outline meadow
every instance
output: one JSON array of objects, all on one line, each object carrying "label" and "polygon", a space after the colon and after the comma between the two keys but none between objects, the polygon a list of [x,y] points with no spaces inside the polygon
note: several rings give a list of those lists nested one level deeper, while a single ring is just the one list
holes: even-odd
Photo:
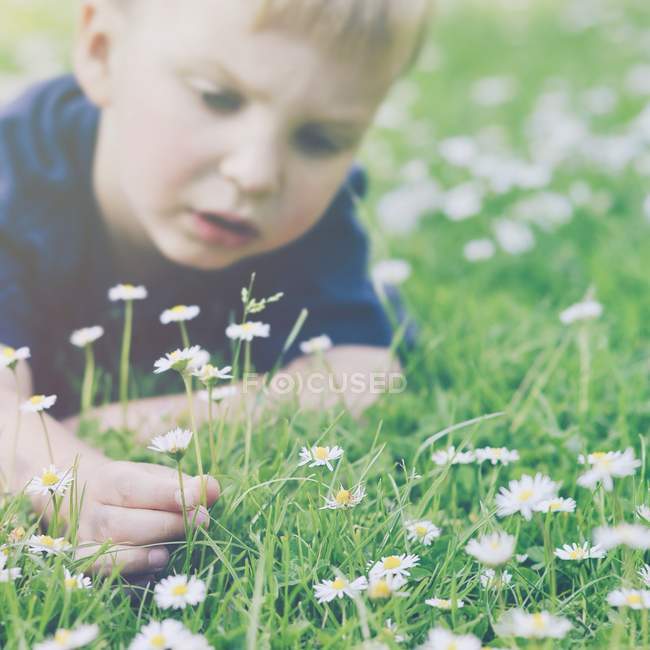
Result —
[{"label": "meadow", "polygon": [[[371,235],[377,285],[398,284],[418,333],[415,345],[403,357],[406,390],[385,395],[358,420],[340,406],[318,414],[287,406],[262,413],[254,423],[247,408],[226,422],[217,408],[214,423],[177,442],[169,455],[130,443],[128,457],[197,471],[196,440],[203,465],[223,486],[207,527],[194,529],[187,541],[169,546],[173,557],[160,585],[130,585],[118,575],[91,576],[89,559],[74,559],[72,530],[58,550],[43,538],[24,495],[4,497],[0,512],[0,647],[10,650],[28,648],[418,648],[472,650],[483,648],[650,648],[650,502],[646,446],[650,412],[650,10],[644,1],[586,0],[488,3],[467,0],[442,4],[420,63],[393,91],[359,156],[369,171],[371,192],[358,209]],[[74,3],[10,2],[3,7],[0,31],[0,100],[29,78],[66,68]],[[194,357],[188,350],[186,358],[166,358],[166,376],[180,393]],[[81,434],[115,456],[122,436],[88,427]],[[68,499],[75,491],[61,475],[50,487]],[[190,444],[181,462],[174,451]]]}]

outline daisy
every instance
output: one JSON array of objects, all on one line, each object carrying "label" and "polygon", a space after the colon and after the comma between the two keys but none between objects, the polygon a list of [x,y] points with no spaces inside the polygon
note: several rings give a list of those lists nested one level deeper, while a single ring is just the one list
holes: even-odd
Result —
[{"label": "daisy", "polygon": [[[233,396],[238,394],[238,387],[231,385],[218,387],[213,389],[211,396],[214,403]],[[198,398],[202,401],[207,403],[209,400],[209,394],[208,390],[198,391]]]},{"label": "daisy", "polygon": [[565,325],[569,325],[575,322],[598,319],[603,313],[603,308],[602,304],[592,299],[588,299],[572,305],[560,313],[559,317],[561,322]]},{"label": "daisy", "polygon": [[383,260],[374,265],[371,272],[371,276],[375,286],[390,285],[396,286],[401,284],[409,278],[412,270],[411,266],[407,261],[399,259]]},{"label": "daisy", "polygon": [[646,522],[650,523],[650,506],[644,505],[638,505],[635,511],[638,516],[646,521]]},{"label": "daisy", "polygon": [[197,317],[200,312],[200,307],[196,305],[189,306],[183,305],[177,305],[162,312],[160,316],[160,322],[163,324],[168,324],[174,322],[183,322],[191,320]]},{"label": "daisy", "polygon": [[488,535],[481,536],[478,540],[474,539],[470,540],[465,548],[466,552],[474,557],[481,563],[491,566],[496,566],[506,563],[513,555],[516,543],[515,537],[502,532],[499,532]]},{"label": "daisy", "polygon": [[625,545],[633,549],[644,550],[650,549],[650,529],[640,524],[622,523],[613,527],[607,527],[607,526],[596,528],[593,534],[595,544],[609,550],[619,545]]},{"label": "daisy", "polygon": [[232,379],[232,367],[228,366],[221,368],[221,369],[208,363],[197,369],[192,373],[207,387],[214,386],[218,381]]},{"label": "daisy", "polygon": [[450,599],[431,598],[425,600],[425,604],[435,608],[447,610],[451,610],[454,604],[456,608],[460,608],[464,607],[464,601],[456,599],[455,603]]},{"label": "daisy", "polygon": [[151,450],[167,454],[174,460],[178,462],[185,454],[190,443],[193,435],[190,430],[175,428],[166,434],[152,438],[151,443],[147,448]]},{"label": "daisy", "polygon": [[519,609],[511,609],[504,614],[495,626],[495,632],[500,636],[512,636],[526,638],[564,638],[572,626],[571,622],[565,618],[555,616],[545,611],[531,614]]},{"label": "daisy", "polygon": [[620,589],[610,592],[607,596],[607,601],[610,606],[617,607],[628,607],[635,610],[644,609],[650,609],[650,591],[644,590]]},{"label": "daisy", "polygon": [[41,474],[32,478],[26,488],[26,493],[32,495],[46,495],[55,494],[60,496],[64,494],[69,486],[74,480],[70,469],[64,472],[58,469],[53,465],[43,468]]},{"label": "daisy", "polygon": [[504,465],[507,465],[512,462],[519,460],[519,454],[517,450],[509,450],[504,447],[500,448],[486,447],[484,448],[480,448],[475,450],[476,459],[479,464],[488,461],[493,465],[500,463]]},{"label": "daisy", "polygon": [[86,589],[90,589],[92,586],[91,579],[82,573],[74,575],[66,568],[64,571],[64,586],[67,591],[73,591],[79,589],[81,590]]},{"label": "daisy", "polygon": [[232,324],[227,327],[226,331],[226,335],[229,339],[250,342],[256,337],[268,338],[270,335],[270,325],[257,321],[253,321],[240,324]]},{"label": "daisy", "polygon": [[440,627],[429,630],[427,639],[422,645],[418,646],[418,650],[481,650],[481,642],[475,635],[456,635],[452,632]]},{"label": "daisy", "polygon": [[161,622],[153,621],[142,627],[140,631],[130,644],[129,650],[206,650],[211,647],[201,635],[194,635],[178,621],[171,619],[166,619]]},{"label": "daisy", "polygon": [[579,456],[579,463],[590,465],[590,469],[586,472],[578,477],[577,481],[578,485],[591,489],[595,488],[599,482],[602,483],[603,487],[607,492],[613,490],[613,483],[612,478],[629,476],[634,474],[636,470],[641,464],[640,460],[635,459],[633,448],[627,448],[624,453],[619,451],[613,452],[595,452],[587,456],[586,461],[583,455]]},{"label": "daisy", "polygon": [[69,550],[71,546],[63,537],[57,538],[53,538],[48,535],[32,535],[28,541],[29,549],[33,553],[43,552],[46,554],[59,554]]},{"label": "daisy", "polygon": [[492,258],[496,251],[496,247],[493,241],[488,238],[482,238],[469,241],[463,246],[463,254],[466,260],[470,262],[477,262],[486,260]]},{"label": "daisy", "polygon": [[637,572],[639,576],[646,586],[650,587],[650,565],[646,564]]},{"label": "daisy", "polygon": [[366,495],[364,486],[360,483],[353,491],[346,489],[341,485],[339,490],[335,493],[325,498],[326,504],[320,509],[331,509],[352,508],[359,504]]},{"label": "daisy", "polygon": [[94,624],[92,625],[82,625],[74,630],[70,630],[62,628],[58,629],[52,638],[43,642],[34,645],[34,650],[72,650],[87,645],[96,639],[99,634],[99,627]]},{"label": "daisy", "polygon": [[445,450],[436,452],[433,453],[431,458],[434,463],[439,466],[461,464],[468,464],[474,462],[475,456],[473,451],[457,452],[456,451],[454,446],[451,446]]},{"label": "daisy", "polygon": [[504,570],[498,575],[495,570],[490,568],[486,568],[479,574],[479,580],[482,587],[488,589],[498,589],[511,583],[512,575],[508,572]]},{"label": "daisy", "polygon": [[326,580],[313,586],[317,601],[321,604],[326,602],[330,602],[336,598],[341,599],[344,595],[353,598],[368,587],[368,582],[364,575],[351,581],[341,575],[332,580]]},{"label": "daisy", "polygon": [[147,296],[147,290],[143,285],[136,286],[129,284],[119,284],[109,289],[108,295],[109,300],[113,302],[120,301],[127,301],[145,299]]},{"label": "daisy", "polygon": [[161,580],[156,586],[154,590],[154,597],[157,605],[162,608],[184,609],[188,605],[195,605],[204,600],[206,596],[206,587],[204,582],[194,577],[190,577],[183,575],[174,575]]},{"label": "daisy", "polygon": [[407,537],[409,541],[417,541],[426,546],[431,545],[432,541],[441,535],[441,529],[436,526],[429,520],[407,521],[405,525],[407,532]]},{"label": "daisy", "polygon": [[528,559],[528,555],[526,554],[515,554],[515,558],[517,562],[521,564],[525,563]]},{"label": "daisy", "polygon": [[171,369],[181,373],[188,372],[192,372],[202,364],[205,357],[205,351],[198,346],[193,346],[189,348],[178,349],[170,353],[166,353],[165,357],[158,359],[154,364],[154,373],[158,374]]},{"label": "daisy", "polygon": [[563,560],[580,561],[590,559],[602,558],[606,555],[606,551],[598,545],[591,547],[588,542],[584,542],[581,547],[575,543],[570,545],[566,544],[561,548],[555,549],[554,553],[558,558]]},{"label": "daisy", "polygon": [[300,460],[297,466],[301,466],[310,463],[308,467],[312,467],[325,465],[332,472],[333,468],[331,461],[339,459],[343,455],[344,450],[338,446],[331,447],[314,446],[310,449],[303,447],[300,452]]},{"label": "daisy", "polygon": [[18,567],[14,568],[5,568],[8,559],[4,552],[0,552],[0,583],[5,583],[16,580],[21,577],[21,568]]},{"label": "daisy", "polygon": [[7,346],[2,346],[0,349],[0,368],[8,368],[12,370],[14,369],[19,361],[30,358],[30,351],[29,347],[21,347],[17,349]]},{"label": "daisy", "polygon": [[403,591],[402,588],[406,583],[406,579],[399,575],[391,575],[389,574],[382,577],[371,575],[367,589],[368,597],[373,600],[389,598],[393,596],[400,597],[405,597],[409,595],[409,592]]},{"label": "daisy", "polygon": [[300,344],[300,349],[302,353],[306,355],[323,353],[329,350],[334,346],[329,336],[325,335],[322,335],[305,341]]},{"label": "daisy", "polygon": [[534,507],[541,502],[555,497],[559,484],[553,481],[548,477],[538,473],[534,478],[528,475],[523,475],[520,480],[513,480],[509,482],[508,489],[501,487],[500,492],[496,497],[497,515],[502,517],[514,514],[518,512],[527,520],[531,520]]},{"label": "daisy", "polygon": [[57,397],[56,395],[50,395],[48,396],[40,394],[42,395],[34,395],[24,402],[20,407],[22,411],[27,412],[37,413],[48,409],[55,404]]},{"label": "daisy", "polygon": [[569,498],[556,497],[556,498],[544,500],[535,505],[534,510],[537,512],[550,513],[557,512],[574,513],[576,506],[575,499]]},{"label": "daisy", "polygon": [[393,619],[387,618],[384,624],[384,633],[391,637],[394,642],[399,644],[407,641],[410,638],[406,635],[399,633],[397,624],[391,620]]},{"label": "daisy", "polygon": [[104,328],[100,326],[94,326],[76,330],[72,333],[69,340],[71,344],[77,347],[82,348],[96,341],[104,335]]},{"label": "daisy", "polygon": [[418,565],[420,560],[419,555],[411,555],[403,554],[398,556],[394,555],[382,557],[380,561],[376,562],[369,572],[370,578],[379,578],[387,576],[393,576],[408,577],[410,574],[410,569]]}]

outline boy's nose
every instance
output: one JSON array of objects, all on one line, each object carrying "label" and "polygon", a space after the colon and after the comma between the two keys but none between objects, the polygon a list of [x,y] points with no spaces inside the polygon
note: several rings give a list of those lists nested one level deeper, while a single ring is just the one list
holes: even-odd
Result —
[{"label": "boy's nose", "polygon": [[276,192],[280,184],[280,165],[279,156],[275,146],[271,144],[255,143],[249,143],[248,145],[237,149],[222,159],[221,164],[221,174],[229,180],[236,184],[243,193],[251,195],[264,195]]}]

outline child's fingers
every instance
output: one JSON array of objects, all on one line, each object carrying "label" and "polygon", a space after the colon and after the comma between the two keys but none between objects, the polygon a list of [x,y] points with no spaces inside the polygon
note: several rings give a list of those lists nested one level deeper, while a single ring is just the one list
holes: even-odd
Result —
[{"label": "child's fingers", "polygon": [[[125,575],[144,574],[159,571],[165,567],[169,560],[169,553],[164,546],[155,546],[142,548],[125,545],[116,545],[105,551],[95,559],[89,570],[92,574],[109,575],[115,570]],[[88,543],[79,547],[76,553],[76,559],[90,558],[99,552],[101,545],[96,543]]]},{"label": "child's fingers", "polygon": [[[126,508],[108,505],[102,505],[97,508],[92,520],[92,527],[89,535],[94,539],[110,539],[115,543],[135,545],[142,545],[174,541],[185,537],[184,519],[181,513],[133,508]],[[205,525],[209,520],[209,514],[205,508],[200,508],[198,512],[194,509],[186,513],[189,525]]]}]

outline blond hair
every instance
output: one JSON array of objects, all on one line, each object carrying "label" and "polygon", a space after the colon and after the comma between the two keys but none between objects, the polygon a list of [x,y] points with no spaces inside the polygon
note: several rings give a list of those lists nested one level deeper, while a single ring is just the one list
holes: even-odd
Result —
[{"label": "blond hair", "polygon": [[338,52],[351,57],[373,56],[380,52],[397,55],[399,59],[397,74],[402,75],[414,64],[424,44],[428,33],[434,0],[257,0],[259,6],[254,28],[261,29],[268,27],[289,27],[314,37]]}]

